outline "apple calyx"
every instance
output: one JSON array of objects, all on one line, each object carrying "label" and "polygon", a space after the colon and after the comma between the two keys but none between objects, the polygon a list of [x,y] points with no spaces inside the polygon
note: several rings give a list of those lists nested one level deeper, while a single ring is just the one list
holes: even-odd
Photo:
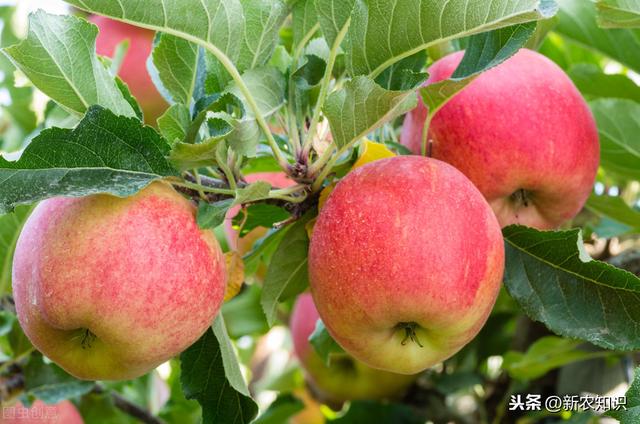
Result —
[{"label": "apple calyx", "polygon": [[82,349],[90,349],[93,342],[96,340],[97,336],[88,329],[81,329],[82,333],[81,340],[81,345]]},{"label": "apple calyx", "polygon": [[401,345],[404,346],[410,341],[416,343],[419,347],[423,348],[424,347],[419,340],[416,331],[416,327],[418,327],[418,324],[414,322],[402,322],[397,325],[397,328],[401,330],[404,329],[405,333],[405,338],[402,340]]},{"label": "apple calyx", "polygon": [[530,192],[524,189],[519,189],[510,196],[511,201],[515,203],[518,206],[523,205],[525,208],[529,206],[531,202],[530,198],[531,196]]}]

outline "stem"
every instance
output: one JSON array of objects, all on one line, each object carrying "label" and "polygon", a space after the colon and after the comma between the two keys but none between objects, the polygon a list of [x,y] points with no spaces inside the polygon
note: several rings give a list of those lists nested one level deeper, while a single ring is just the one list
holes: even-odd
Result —
[{"label": "stem", "polygon": [[[162,424],[165,422],[154,416],[147,410],[130,401],[115,391],[110,391],[108,394],[110,395],[116,407],[128,415],[137,419],[146,424]],[[92,391],[93,393],[100,394],[105,394],[106,390],[100,385],[96,384]]]},{"label": "stem", "polygon": [[222,170],[231,190],[235,191],[237,188],[235,177],[232,172],[228,165],[221,156],[218,151],[215,152],[216,160],[220,169]]},{"label": "stem", "polygon": [[[197,169],[193,169],[193,171],[192,171],[195,177],[196,181],[196,182],[198,185],[202,185],[202,182],[201,177]],[[200,195],[201,199],[205,199],[206,197],[204,192],[200,189],[198,191]]]},{"label": "stem", "polygon": [[312,186],[312,192],[316,192],[320,190],[324,181],[328,176],[333,168],[333,167],[340,157],[350,149],[355,143],[359,139],[354,139],[352,142],[344,146],[336,154],[331,157],[324,168],[320,174],[316,179]]},{"label": "stem", "polygon": [[213,168],[211,167],[207,167],[206,169],[209,174],[214,178],[221,180],[223,178],[221,174]]},{"label": "stem", "polygon": [[0,375],[7,371],[12,365],[17,364],[30,355],[35,351],[35,348],[31,347],[26,351],[17,356],[11,360],[3,363],[0,366]]},{"label": "stem", "polygon": [[321,86],[321,88],[312,119],[305,139],[304,150],[305,153],[309,151],[320,119],[321,111],[328,95],[329,87],[333,73],[333,69],[337,58],[337,54],[342,42],[344,39],[350,26],[351,18],[349,18],[337,36],[331,49],[329,60]]},{"label": "stem", "polygon": [[309,175],[315,175],[315,173],[319,172],[322,167],[326,165],[331,158],[335,150],[334,148],[334,144],[332,143],[316,161],[310,166],[308,171]]},{"label": "stem", "polygon": [[208,193],[212,193],[233,196],[235,196],[235,190],[217,188],[209,187],[202,185],[187,182],[183,181],[178,181],[170,180],[171,184],[178,186],[187,188],[198,191],[202,190],[203,192]]}]

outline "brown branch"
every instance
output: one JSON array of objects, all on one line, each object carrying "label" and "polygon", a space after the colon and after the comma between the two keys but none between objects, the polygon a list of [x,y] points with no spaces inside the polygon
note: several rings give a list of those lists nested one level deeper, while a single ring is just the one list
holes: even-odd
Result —
[{"label": "brown branch", "polygon": [[[116,407],[128,415],[137,419],[143,423],[148,424],[164,424],[164,422],[158,418],[154,416],[147,410],[128,400],[115,391],[109,391],[108,393],[111,397]],[[104,394],[108,392],[104,388],[97,384],[96,384],[92,391],[93,393],[100,394]]]}]

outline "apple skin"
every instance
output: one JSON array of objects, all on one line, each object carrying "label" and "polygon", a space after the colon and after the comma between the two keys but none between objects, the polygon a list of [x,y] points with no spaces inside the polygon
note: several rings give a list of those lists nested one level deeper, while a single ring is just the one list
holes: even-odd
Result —
[{"label": "apple skin", "polygon": [[312,386],[322,397],[339,404],[349,400],[355,400],[382,399],[402,395],[418,376],[396,374],[371,368],[363,363],[352,358],[347,355],[334,356],[328,368],[308,340],[315,328],[319,315],[310,293],[303,293],[298,297],[294,306],[290,320],[290,326],[296,355],[299,359]]},{"label": "apple skin", "polygon": [[84,420],[72,402],[68,401],[64,401],[54,405],[48,405],[40,400],[36,400],[28,410],[20,403],[10,406],[3,406],[2,415],[0,415],[0,424],[83,424]]},{"label": "apple skin", "polygon": [[[17,244],[13,265],[13,287],[18,319],[24,331],[35,347],[75,377],[90,380],[121,380],[139,377],[180,353],[198,339],[210,326],[222,303],[226,282],[224,258],[212,231],[200,231],[195,220],[195,208],[168,184],[157,181],[132,197],[123,198],[107,195],[95,195],[79,198],[53,198],[40,203],[26,222]],[[85,337],[88,329],[94,336]]]},{"label": "apple skin", "polygon": [[154,35],[153,31],[138,27],[97,15],[89,16],[90,22],[96,24],[100,31],[96,41],[97,53],[103,56],[113,57],[116,48],[123,40],[129,40],[129,47],[118,74],[129,88],[143,110],[145,121],[149,124],[155,125],[157,118],[161,116],[168,106],[166,101],[156,88],[148,72],[146,62],[152,51]]},{"label": "apple skin", "polygon": [[[433,143],[431,147],[432,157],[448,162],[460,170],[475,184],[488,200],[502,225],[520,224],[541,229],[554,229],[571,219],[581,210],[593,188],[600,158],[598,134],[594,118],[580,93],[566,74],[549,59],[534,51],[523,49],[504,63],[482,74],[438,112],[431,122],[429,136]],[[420,154],[423,130],[427,110],[421,99],[418,107],[407,115],[400,141],[416,154]],[[464,52],[456,52],[431,65],[428,84],[445,80],[451,76],[462,59]],[[520,194],[524,190],[526,202]]]},{"label": "apple skin", "polygon": [[[502,233],[496,218],[483,196],[463,174],[444,162],[418,156],[401,156],[370,163],[351,172],[337,184],[320,213],[310,242],[309,259],[310,286],[316,306],[330,334],[348,353],[371,367],[402,374],[416,374],[450,357],[476,336],[488,317],[498,295],[504,269],[504,249]],[[413,332],[416,338],[407,337]]]}]

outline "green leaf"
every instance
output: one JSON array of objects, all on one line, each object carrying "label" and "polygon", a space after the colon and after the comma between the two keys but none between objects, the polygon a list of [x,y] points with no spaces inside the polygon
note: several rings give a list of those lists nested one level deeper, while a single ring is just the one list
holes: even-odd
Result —
[{"label": "green leaf", "polygon": [[393,91],[385,90],[368,77],[360,76],[346,83],[344,88],[331,94],[327,99],[324,109],[325,114],[329,120],[334,141],[339,148],[346,146],[366,136],[370,133],[396,117],[406,113],[417,106],[417,97],[414,90],[418,86],[406,91]]},{"label": "green leaf", "polygon": [[584,340],[607,349],[626,351],[640,348],[640,279],[632,274],[602,262],[592,260],[584,249],[580,230],[544,232],[522,226],[509,226],[502,231],[505,237],[506,257],[505,286],[512,297],[517,301],[528,316],[543,323],[556,334],[570,338]]},{"label": "green leaf", "polygon": [[258,181],[252,184],[251,184],[244,188],[236,190],[236,197],[233,203],[234,206],[237,205],[254,202],[268,198],[270,193],[271,188],[271,184],[265,181]]},{"label": "green leaf", "polygon": [[640,0],[597,0],[596,5],[598,12],[598,22],[601,27],[606,28],[640,28]]},{"label": "green leaf", "polygon": [[421,84],[426,80],[428,76],[422,72],[427,62],[427,56],[425,51],[421,51],[398,62],[389,67],[375,79],[376,83],[387,90],[408,90]]},{"label": "green leaf", "polygon": [[295,2],[292,11],[293,45],[296,49],[303,40],[315,26],[318,22],[318,15],[316,11],[316,0],[299,0]]},{"label": "green leaf", "polygon": [[222,307],[222,312],[229,335],[234,339],[249,335],[264,334],[269,330],[269,326],[266,320],[264,313],[260,304],[261,290],[256,284],[248,286],[238,295],[229,301],[224,303]]},{"label": "green leaf", "polygon": [[210,128],[215,128],[215,135],[203,141],[191,144],[191,143],[176,142],[173,146],[170,154],[169,159],[173,166],[180,170],[185,170],[216,165],[216,152],[221,147],[220,142],[233,133],[237,121],[225,114],[217,113],[207,120]]},{"label": "green leaf", "polygon": [[334,424],[358,424],[365,423],[388,424],[421,424],[428,420],[412,408],[407,405],[396,403],[384,403],[373,401],[351,401],[348,411],[337,418],[327,422]]},{"label": "green leaf", "polygon": [[450,100],[472,82],[474,78],[481,73],[506,61],[521,49],[532,36],[536,28],[536,23],[525,23],[496,30],[471,37],[463,59],[450,79],[429,85],[420,89],[421,97],[431,112],[431,118]]},{"label": "green leaf", "polygon": [[94,386],[94,382],[78,380],[68,374],[54,363],[44,363],[42,355],[38,352],[34,352],[30,356],[28,361],[24,368],[25,388],[27,395],[40,399],[49,404],[54,404],[70,398],[78,397],[91,391]]},{"label": "green leaf", "polygon": [[594,50],[615,60],[640,73],[640,57],[637,53],[640,49],[640,29],[622,29],[606,30],[598,27],[596,21],[596,10],[595,5],[592,1],[576,0],[562,0],[560,4],[560,11],[558,15],[559,23],[555,30],[564,37],[590,49]]},{"label": "green leaf", "polygon": [[594,64],[578,64],[571,67],[568,73],[571,78],[583,95],[589,99],[606,98],[613,98],[628,99],[640,103],[640,86],[636,85],[629,77],[621,74],[608,75],[603,72],[600,67]]},{"label": "green leaf", "polygon": [[621,177],[640,181],[640,140],[638,136],[640,132],[640,104],[629,100],[615,99],[601,99],[590,103],[591,109],[596,119],[600,136],[601,152],[601,165],[604,169]]},{"label": "green leaf", "polygon": [[[454,2],[443,0],[422,0],[409,2],[401,0],[358,0],[350,14],[351,22],[344,47],[348,60],[348,67],[354,76],[366,74],[376,76],[393,63],[428,47],[444,41],[468,36],[508,26],[551,17],[555,14],[557,7],[554,1],[544,0],[527,0],[515,2],[504,0],[493,1],[489,6],[484,2]],[[329,11],[337,0],[320,2]],[[333,19],[337,23],[336,28],[348,15],[340,15]],[[345,4],[344,11],[349,8]]]},{"label": "green leaf", "polygon": [[590,352],[578,349],[584,342],[565,339],[553,336],[547,336],[538,340],[532,345],[528,349],[526,353],[511,351],[507,352],[504,356],[503,368],[508,372],[511,377],[521,380],[532,380],[540,377],[552,370],[571,363],[608,355],[612,353],[605,351]]},{"label": "green leaf", "polygon": [[28,37],[21,43],[3,50],[13,62],[31,81],[39,89],[68,110],[80,115],[84,114],[90,106],[98,104],[111,110],[116,114],[131,117],[137,116],[122,94],[113,77],[97,57],[95,51],[95,42],[98,32],[97,27],[83,19],[73,16],[51,15],[41,10],[30,15]]},{"label": "green leaf", "polygon": [[0,157],[0,213],[8,211],[21,204],[30,204],[53,196],[83,196],[99,193],[108,193],[122,197],[132,195],[155,180],[176,174],[164,157],[168,152],[168,145],[151,127],[145,126],[135,118],[118,117],[111,112],[98,106],[92,106],[78,126],[74,130],[54,128],[45,130],[31,142],[18,161],[10,162]]},{"label": "green leaf", "polygon": [[167,92],[174,103],[180,103],[184,105],[190,105],[195,92],[198,73],[199,51],[199,47],[193,43],[169,34],[159,34],[156,39],[152,54],[153,65],[156,69],[163,88]]},{"label": "green leaf", "polygon": [[275,231],[272,231],[269,235],[255,243],[253,247],[253,251],[244,257],[245,267],[245,275],[251,275],[255,273],[261,263],[268,264],[273,255],[277,249],[284,235],[290,230],[291,226]]},{"label": "green leaf", "polygon": [[322,59],[314,55],[305,55],[305,61],[292,75],[292,77],[299,89],[304,90],[308,90],[318,85],[321,81],[325,73],[326,67],[326,62]]},{"label": "green leaf", "polygon": [[226,377],[230,385],[239,393],[247,397],[250,397],[248,386],[241,372],[236,354],[226,329],[223,316],[219,313],[212,326],[213,332],[219,345]]},{"label": "green leaf", "polygon": [[22,206],[15,209],[14,212],[0,216],[0,297],[9,292],[11,281],[11,274],[13,255],[17,241],[23,226],[33,207],[31,206]]},{"label": "green leaf", "polygon": [[604,415],[620,420],[620,424],[636,424],[640,419],[640,367],[636,367],[634,374],[634,378],[632,383],[625,395],[626,403],[622,409],[609,411]]},{"label": "green leaf", "polygon": [[303,292],[308,286],[308,251],[309,241],[306,224],[311,219],[311,215],[307,215],[289,228],[280,242],[271,260],[264,283],[261,304],[270,326],[275,323],[278,303],[293,297]]},{"label": "green leaf", "polygon": [[209,203],[204,201],[200,201],[197,214],[197,222],[199,227],[203,229],[212,229],[222,224],[229,209],[233,203],[233,199],[227,199],[213,203]]},{"label": "green leaf", "polygon": [[280,207],[273,205],[257,203],[257,204],[250,205],[233,218],[233,224],[238,226],[242,225],[242,231],[239,237],[243,237],[249,232],[258,227],[272,228],[274,224],[285,220],[290,217],[289,213]]},{"label": "green leaf", "polygon": [[160,131],[164,138],[172,144],[182,141],[185,139],[191,121],[188,108],[183,104],[178,103],[171,106],[158,120],[158,126]]},{"label": "green leaf", "polygon": [[269,60],[277,42],[280,27],[289,12],[284,0],[182,0],[178,2],[167,0],[156,0],[151,4],[146,0],[128,0],[124,2],[97,0],[66,0],[66,2],[83,10],[118,19],[133,24],[140,23],[151,29],[186,39],[203,47],[210,51],[218,51],[232,61],[240,72],[264,65]]},{"label": "green leaf", "polygon": [[[275,114],[285,103],[285,97],[286,81],[283,74],[274,67],[263,67],[248,71],[241,76],[252,95],[262,116],[266,119]],[[230,147],[240,155],[254,156],[261,135],[256,119],[255,113],[248,107],[246,98],[236,86],[232,86],[227,90],[243,102],[245,113],[243,118],[239,119],[234,131],[228,139]]]},{"label": "green leaf", "polygon": [[269,407],[253,424],[280,424],[288,422],[290,418],[305,408],[304,403],[295,397],[289,394],[285,394],[278,397]]},{"label": "green leaf", "polygon": [[328,332],[322,320],[318,318],[314,331],[309,337],[309,341],[318,355],[323,360],[327,367],[329,367],[331,363],[331,355],[340,354],[344,354],[345,352],[342,348],[331,336]]},{"label": "green leaf", "polygon": [[203,423],[209,424],[218,423],[228,423],[249,424],[257,414],[259,408],[252,399],[236,390],[227,379],[225,372],[222,348],[212,330],[208,330],[199,340],[181,355],[181,382],[186,399],[196,399],[203,408]]},{"label": "green leaf", "polygon": [[[629,228],[626,232],[640,233],[640,212],[635,210],[628,206],[622,198],[609,196],[597,196],[593,195],[587,200],[586,208],[590,210],[600,217],[606,217]],[[602,237],[599,233],[598,235]]]}]

